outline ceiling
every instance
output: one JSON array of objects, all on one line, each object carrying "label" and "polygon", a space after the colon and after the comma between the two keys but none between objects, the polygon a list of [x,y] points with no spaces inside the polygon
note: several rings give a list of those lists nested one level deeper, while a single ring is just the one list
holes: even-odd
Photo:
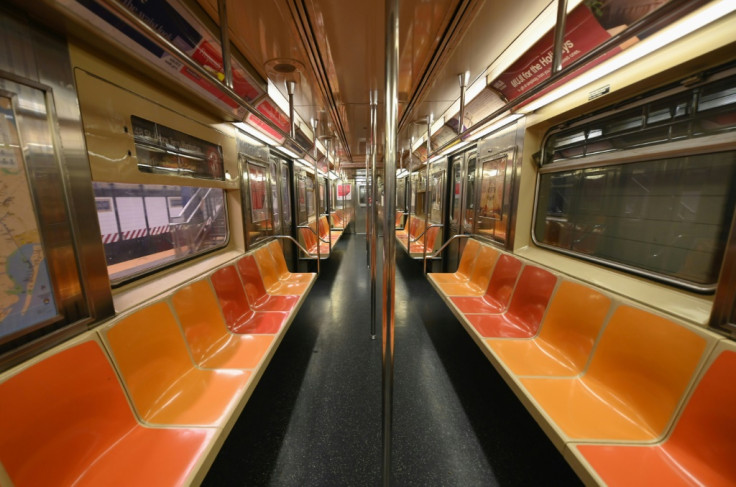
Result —
[{"label": "ceiling", "polygon": [[[378,154],[381,158],[384,88],[385,4],[383,0],[227,0],[228,22],[231,41],[263,79],[270,79],[286,98],[285,75],[273,69],[275,63],[290,63],[298,69],[295,103],[296,111],[304,121],[318,119],[329,122],[329,129],[341,142],[340,156],[344,166],[364,164],[369,139],[370,101],[372,91],[378,93]],[[426,132],[426,126],[410,123],[431,116],[436,120],[460,97],[458,74],[467,72],[471,82],[480,77],[496,58],[552,0],[506,1],[502,0],[401,0],[399,16],[399,78],[398,83],[400,147],[406,147],[413,132]],[[217,0],[196,0],[209,16],[219,24]]]}]

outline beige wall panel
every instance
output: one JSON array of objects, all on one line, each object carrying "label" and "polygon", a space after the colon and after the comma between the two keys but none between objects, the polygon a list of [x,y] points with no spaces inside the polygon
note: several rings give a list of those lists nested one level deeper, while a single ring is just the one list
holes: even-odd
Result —
[{"label": "beige wall panel", "polygon": [[[736,43],[736,14],[732,14],[707,27],[673,43],[593,83],[557,100],[529,115],[523,149],[516,238],[514,251],[521,256],[548,266],[562,273],[628,298],[697,325],[706,326],[712,309],[713,296],[697,294],[565,255],[535,246],[531,239],[532,224],[537,174],[537,166],[532,157],[539,149],[545,133],[554,125],[590,112],[693,73],[725,62],[736,53],[731,47]],[[611,93],[592,102],[588,101],[588,92],[609,84]]]}]

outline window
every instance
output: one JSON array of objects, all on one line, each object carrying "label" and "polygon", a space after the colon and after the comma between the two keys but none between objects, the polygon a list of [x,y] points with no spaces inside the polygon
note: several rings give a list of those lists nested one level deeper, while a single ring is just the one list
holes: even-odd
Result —
[{"label": "window", "polygon": [[508,215],[505,215],[506,194],[505,190],[507,186],[506,176],[508,164],[513,155],[510,151],[498,154],[491,155],[489,159],[480,162],[480,192],[477,211],[477,220],[476,231],[479,235],[486,236],[494,240],[502,242],[506,240],[506,229],[508,225]]},{"label": "window", "polygon": [[227,218],[224,201],[224,190],[216,188],[164,185],[153,185],[93,182],[93,186],[97,204],[98,218],[100,225],[110,279],[114,284],[163,266],[225,245],[227,240]]},{"label": "window", "polygon": [[701,292],[713,290],[717,282],[736,198],[736,142],[732,132],[736,127],[736,76],[663,98],[643,102],[635,107],[588,122],[582,121],[576,127],[552,133],[545,141],[542,157],[535,214],[534,239],[538,244]]},{"label": "window", "polygon": [[143,172],[165,174],[204,179],[225,180],[224,167],[221,147],[178,131],[135,116],[131,116],[139,172]]},{"label": "window", "polygon": [[472,155],[468,160],[467,177],[467,184],[465,198],[465,213],[463,223],[463,233],[472,233],[474,225],[475,203],[475,189],[476,155]]}]

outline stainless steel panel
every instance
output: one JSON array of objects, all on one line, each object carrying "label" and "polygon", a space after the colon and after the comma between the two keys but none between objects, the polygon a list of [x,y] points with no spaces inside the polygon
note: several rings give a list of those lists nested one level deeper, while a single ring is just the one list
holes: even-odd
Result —
[{"label": "stainless steel panel", "polygon": [[81,331],[87,323],[113,314],[112,300],[100,236],[76,93],[65,39],[56,36],[43,28],[0,9],[0,89],[13,95],[17,120],[34,201],[36,213],[58,309],[63,317],[55,329],[47,329],[43,337],[34,336],[34,342],[27,343],[6,356],[5,364],[16,362],[53,345],[71,334]]}]

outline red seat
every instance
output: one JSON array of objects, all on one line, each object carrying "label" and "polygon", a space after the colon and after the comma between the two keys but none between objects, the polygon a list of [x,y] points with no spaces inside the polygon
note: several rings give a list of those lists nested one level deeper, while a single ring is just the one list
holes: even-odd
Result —
[{"label": "red seat", "polygon": [[226,266],[216,271],[211,277],[226,323],[229,329],[235,333],[274,334],[278,332],[287,320],[288,313],[271,311],[254,311],[250,307],[241,281],[235,266]]},{"label": "red seat", "polygon": [[512,256],[504,254],[499,257],[494,268],[488,287],[484,296],[480,297],[451,297],[452,301],[462,313],[466,314],[473,313],[501,313],[505,311],[508,305],[521,269],[523,264],[516,258]]},{"label": "red seat", "polygon": [[699,382],[668,439],[658,445],[579,445],[575,447],[603,481],[610,486],[647,486],[656,485],[679,486],[736,486],[736,463],[733,458],[736,451],[736,420],[733,413],[736,408],[736,384],[733,374],[736,369],[736,350],[722,350]]},{"label": "red seat", "polygon": [[0,459],[15,486],[92,485],[182,485],[190,483],[199,461],[216,430],[212,428],[147,428],[137,422],[126,399],[116,373],[98,343],[93,340],[88,340],[50,356],[12,376],[0,385]]},{"label": "red seat", "polygon": [[534,336],[537,332],[548,303],[557,281],[556,277],[548,271],[532,265],[527,265],[522,272],[507,311],[502,314],[476,314],[467,315],[468,320],[482,336],[488,337],[528,338]]},{"label": "red seat", "polygon": [[171,302],[177,316],[195,363],[203,368],[230,368],[255,369],[268,353],[274,340],[274,336],[261,334],[234,334],[228,330],[223,320],[218,301],[208,279],[200,279],[181,288],[172,295]]},{"label": "red seat", "polygon": [[267,293],[258,268],[257,264],[253,255],[247,255],[238,260],[237,264],[237,268],[240,274],[249,303],[252,309],[256,311],[285,311],[290,312],[297,306],[300,296],[293,295],[287,296],[272,296]]}]

